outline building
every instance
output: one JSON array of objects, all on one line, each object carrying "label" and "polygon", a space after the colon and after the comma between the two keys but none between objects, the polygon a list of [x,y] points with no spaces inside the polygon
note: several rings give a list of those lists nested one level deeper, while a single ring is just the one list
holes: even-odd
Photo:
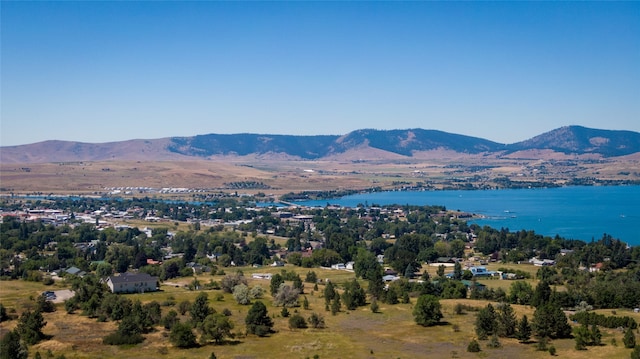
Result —
[{"label": "building", "polygon": [[471,267],[470,270],[473,276],[476,277],[491,277],[497,274],[497,273],[493,271],[489,271],[483,266],[478,266],[476,267]]},{"label": "building", "polygon": [[106,282],[108,286],[113,293],[143,293],[158,290],[158,278],[145,273],[131,273],[127,272],[117,276],[111,276],[107,278]]}]

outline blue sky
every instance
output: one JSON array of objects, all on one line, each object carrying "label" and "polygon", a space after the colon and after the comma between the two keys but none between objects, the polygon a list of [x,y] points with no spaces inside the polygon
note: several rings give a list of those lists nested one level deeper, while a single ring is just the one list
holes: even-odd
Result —
[{"label": "blue sky", "polygon": [[139,138],[144,139],[212,133],[343,134],[362,128],[391,129],[419,128],[432,129],[480,137],[504,143],[517,142],[561,126],[570,125],[640,131],[640,2],[133,2],[1,2],[1,145],[6,146],[56,139],[89,142],[105,142]]}]

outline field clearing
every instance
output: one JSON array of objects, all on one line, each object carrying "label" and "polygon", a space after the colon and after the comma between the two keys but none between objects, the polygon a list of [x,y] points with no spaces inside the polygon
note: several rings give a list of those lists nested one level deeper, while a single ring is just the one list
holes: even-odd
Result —
[{"label": "field clearing", "polygon": [[[380,302],[380,313],[372,313],[368,305],[352,311],[343,310],[335,316],[325,310],[322,283],[315,292],[311,283],[305,283],[305,293],[311,309],[291,308],[290,313],[298,312],[306,318],[313,312],[323,315],[327,329],[288,329],[288,319],[281,316],[281,308],[272,306],[271,296],[266,293],[263,301],[274,321],[276,333],[266,338],[244,335],[244,319],[250,307],[237,304],[231,295],[218,290],[207,290],[209,305],[219,312],[226,309],[231,311],[237,337],[222,345],[209,345],[187,350],[175,349],[168,341],[168,332],[159,326],[155,332],[145,335],[146,340],[139,345],[118,347],[103,345],[102,338],[116,329],[116,322],[101,323],[79,314],[67,315],[62,304],[57,304],[57,312],[44,314],[47,325],[43,332],[53,337],[30,348],[31,356],[38,350],[41,354],[50,349],[55,355],[63,354],[68,358],[207,358],[212,351],[219,358],[304,358],[318,355],[322,358],[404,358],[423,357],[446,358],[547,358],[550,354],[535,350],[534,344],[524,345],[513,339],[501,338],[502,347],[498,349],[486,348],[487,341],[480,341],[482,352],[475,354],[466,352],[466,346],[475,336],[474,330],[475,312],[470,311],[460,315],[454,314],[454,306],[459,303],[478,308],[486,306],[488,302],[468,299],[440,300],[444,316],[442,325],[426,328],[414,324],[412,313],[416,298],[411,298],[411,304],[388,305]],[[622,346],[622,331],[601,328],[605,345],[580,352],[574,350],[575,341],[569,339],[552,341],[560,357],[567,358],[583,358],[587,355],[594,358],[628,358],[629,351]],[[303,279],[309,270],[315,271],[318,277],[340,283],[347,281],[354,277],[353,272],[315,268],[311,269],[288,266],[282,267],[236,268],[243,272],[250,286],[259,285],[268,291],[270,281],[250,278],[252,273],[279,273],[284,269],[298,273]],[[132,300],[165,302],[171,300],[177,304],[184,300],[193,301],[200,291],[190,291],[185,287],[194,277],[176,279],[163,283],[159,292],[126,295]],[[20,313],[29,301],[29,296],[34,296],[53,287],[25,281],[3,281],[0,293],[0,301],[9,307],[15,306]],[[518,318],[525,314],[531,319],[535,308],[527,306],[513,305]],[[204,274],[196,277],[202,284],[214,280],[219,282],[224,276]],[[616,310],[616,316],[629,315],[640,321],[640,315],[627,310]],[[13,320],[0,324],[0,330],[12,329],[17,321]],[[178,307],[162,306],[163,314]],[[601,314],[612,315],[612,310],[602,310]],[[612,337],[616,339],[618,346],[610,345]],[[235,268],[225,268],[227,273],[233,273]],[[487,282],[513,282],[511,281],[488,280]],[[216,300],[221,292],[223,298]],[[181,320],[187,320],[187,313]]]}]

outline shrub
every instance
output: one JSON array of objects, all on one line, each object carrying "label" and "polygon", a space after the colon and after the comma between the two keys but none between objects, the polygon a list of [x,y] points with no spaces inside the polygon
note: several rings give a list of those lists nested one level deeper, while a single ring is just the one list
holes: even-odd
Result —
[{"label": "shrub", "polygon": [[481,351],[479,343],[474,339],[468,344],[467,349],[468,352],[476,353]]},{"label": "shrub", "polygon": [[323,317],[316,313],[312,313],[312,314],[309,318],[309,324],[310,324],[312,328],[321,329],[325,327],[325,323]]},{"label": "shrub", "polygon": [[289,327],[292,329],[298,329],[296,328],[302,329],[307,328],[307,323],[305,319],[300,315],[298,314],[293,314],[289,319]]},{"label": "shrub", "polygon": [[109,345],[117,345],[136,344],[141,343],[144,339],[143,335],[137,334],[123,334],[119,332],[115,332],[110,334],[103,338],[103,343]]}]

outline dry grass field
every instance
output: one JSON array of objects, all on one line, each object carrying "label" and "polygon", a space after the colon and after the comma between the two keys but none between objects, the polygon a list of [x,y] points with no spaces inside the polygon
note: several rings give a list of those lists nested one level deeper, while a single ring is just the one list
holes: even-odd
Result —
[{"label": "dry grass field", "polygon": [[[102,337],[115,330],[115,322],[100,323],[79,314],[67,315],[60,303],[56,312],[44,314],[47,325],[43,331],[52,338],[29,348],[32,356],[37,350],[42,354],[50,350],[56,355],[64,354],[66,358],[207,358],[213,351],[218,358],[309,358],[317,355],[321,358],[545,358],[550,353],[536,351],[534,344],[520,344],[514,339],[501,339],[502,347],[497,349],[488,348],[485,341],[480,341],[482,352],[469,354],[465,349],[474,336],[474,312],[456,315],[453,307],[458,303],[479,308],[486,306],[487,302],[471,300],[441,300],[444,317],[441,325],[427,328],[416,325],[413,320],[412,309],[416,299],[412,298],[410,304],[387,305],[380,302],[380,313],[372,313],[368,305],[353,311],[343,311],[334,316],[325,310],[321,284],[316,292],[310,283],[305,283],[305,294],[311,305],[307,311],[301,307],[293,308],[306,318],[313,312],[321,314],[326,322],[326,329],[289,329],[287,319],[280,316],[281,308],[272,306],[270,295],[266,294],[263,300],[274,320],[276,333],[266,338],[244,335],[244,319],[250,306],[238,305],[230,294],[224,294],[221,300],[216,300],[219,290],[206,291],[209,296],[209,304],[219,312],[226,308],[232,312],[231,318],[235,325],[236,338],[221,345],[209,345],[187,350],[174,348],[168,341],[168,333],[159,326],[155,332],[147,335],[143,343],[132,346],[109,346],[102,344]],[[556,347],[558,356],[565,358],[628,358],[629,350],[622,347],[622,331],[603,329],[603,346],[590,348],[586,351],[574,351],[574,340],[556,340],[551,343]],[[2,281],[0,285],[0,302],[19,313],[30,306],[30,298],[52,287],[23,281]],[[194,278],[181,278],[162,285],[159,292],[129,295],[129,299],[138,299],[144,302],[155,300],[161,303],[169,299],[178,303],[183,300],[193,301],[199,292],[189,290],[184,286]],[[278,273],[282,268],[265,267],[255,268],[241,268],[250,286],[259,285],[268,290],[269,280],[251,279],[251,273]],[[339,283],[352,279],[354,273],[314,268],[319,278]],[[525,314],[532,318],[534,309],[526,306],[513,306],[518,316]],[[222,276],[205,274],[197,277],[203,283],[213,280],[220,281]],[[304,277],[309,269],[287,266],[286,270],[292,270]],[[16,320],[0,324],[2,330],[12,329]],[[619,310],[616,315],[632,315],[640,322],[640,315]],[[610,345],[614,337],[618,345]],[[164,314],[172,307],[163,307]],[[611,315],[611,310],[603,313]]]},{"label": "dry grass field", "polygon": [[[151,187],[156,188],[173,187],[206,189],[217,191],[235,192],[226,184],[234,182],[261,182],[269,188],[240,191],[248,194],[260,192],[277,195],[290,192],[329,190],[362,189],[373,187],[390,188],[397,187],[397,183],[413,184],[417,182],[428,183],[438,188],[444,186],[452,178],[476,178],[477,186],[499,176],[507,176],[516,181],[561,181],[574,177],[591,177],[606,180],[638,180],[638,173],[624,174],[626,169],[638,167],[638,160],[632,156],[567,166],[562,162],[555,163],[547,162],[544,157],[524,158],[500,158],[477,155],[464,155],[442,151],[431,151],[404,158],[381,158],[377,160],[361,160],[357,158],[373,158],[369,155],[355,153],[335,159],[314,161],[252,157],[228,157],[188,161],[117,161],[19,164],[11,163],[0,163],[0,193],[41,193],[94,195],[107,193],[110,187]],[[544,174],[534,169],[544,166]]]}]

